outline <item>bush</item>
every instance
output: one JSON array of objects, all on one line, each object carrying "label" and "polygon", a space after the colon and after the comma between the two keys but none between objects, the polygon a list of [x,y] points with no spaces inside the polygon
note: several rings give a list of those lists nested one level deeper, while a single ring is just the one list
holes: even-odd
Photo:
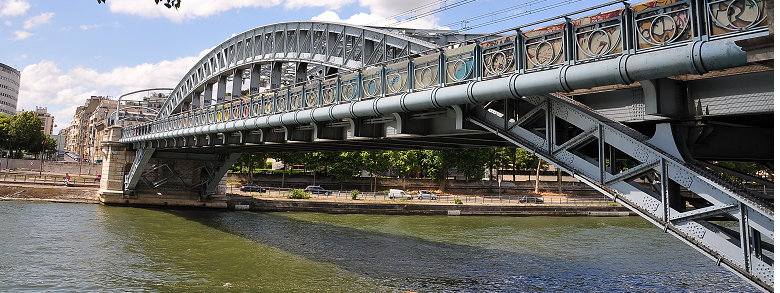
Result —
[{"label": "bush", "polygon": [[359,195],[359,191],[357,190],[353,190],[349,193],[351,194],[351,198],[352,200],[356,200],[358,195]]},{"label": "bush", "polygon": [[288,194],[287,198],[290,199],[308,199],[310,198],[310,194],[301,189],[294,189]]},{"label": "bush", "polygon": [[457,198],[454,200],[454,203],[457,205],[463,204],[462,200]]}]

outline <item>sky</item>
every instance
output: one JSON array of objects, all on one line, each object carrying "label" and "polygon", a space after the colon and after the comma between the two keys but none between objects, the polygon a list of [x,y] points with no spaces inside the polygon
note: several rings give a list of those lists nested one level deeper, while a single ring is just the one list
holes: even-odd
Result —
[{"label": "sky", "polygon": [[452,0],[444,1],[416,0],[182,0],[181,8],[177,10],[154,4],[154,0],[108,0],[103,5],[94,0],[65,1],[59,0],[0,0],[0,62],[22,71],[17,110],[33,110],[37,107],[44,107],[55,116],[55,133],[69,125],[76,108],[81,105],[91,96],[117,96],[138,90],[159,87],[175,87],[189,69],[210,50],[232,36],[257,27],[280,22],[317,20],[343,22],[359,25],[369,24],[428,29],[462,29],[467,18],[469,27],[504,17],[519,16],[511,20],[463,31],[469,33],[490,33],[604,3],[591,0]]}]

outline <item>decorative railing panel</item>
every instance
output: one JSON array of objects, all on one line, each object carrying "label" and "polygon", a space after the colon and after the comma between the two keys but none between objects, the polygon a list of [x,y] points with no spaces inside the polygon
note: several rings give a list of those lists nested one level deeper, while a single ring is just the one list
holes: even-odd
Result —
[{"label": "decorative railing panel", "polygon": [[332,79],[327,79],[323,81],[322,86],[322,106],[329,106],[338,103],[338,78],[330,78]]},{"label": "decorative railing panel", "polygon": [[690,1],[678,0],[657,0],[634,5],[632,7],[634,13],[635,25],[635,45],[638,50],[650,49],[688,42],[693,39],[692,18],[692,10]]},{"label": "decorative railing panel", "polygon": [[622,52],[624,38],[622,34],[621,26],[624,8],[614,10],[585,17],[573,20],[572,23],[574,29],[576,49],[575,58],[578,63],[603,59],[620,55]]},{"label": "decorative railing panel", "polygon": [[716,0],[707,2],[707,16],[709,19],[708,33],[713,36],[720,36],[733,34],[768,25],[767,14],[767,10],[768,0]]},{"label": "decorative railing panel", "polygon": [[363,71],[361,86],[363,93],[363,98],[365,99],[381,97],[382,93],[382,68],[380,67],[378,68],[373,68]]},{"label": "decorative railing panel", "polygon": [[532,71],[552,68],[563,64],[565,59],[564,54],[564,31],[566,23],[553,25],[524,32],[525,41],[523,46],[525,56],[524,67],[525,71]]},{"label": "decorative railing panel", "polygon": [[406,92],[408,89],[408,78],[409,80],[408,71],[409,62],[400,62],[385,66],[385,72],[386,86],[385,91],[387,96],[395,95]]},{"label": "decorative railing panel", "polygon": [[305,109],[310,109],[318,107],[321,105],[320,100],[320,81],[311,81],[306,84],[305,89]]},{"label": "decorative railing panel", "polygon": [[516,40],[516,35],[508,36],[480,43],[482,50],[483,78],[492,78],[506,76],[515,72],[517,68],[515,60]]},{"label": "decorative railing panel", "polygon": [[360,92],[359,87],[360,86],[359,79],[359,73],[354,73],[341,77],[340,89],[341,93],[340,102],[349,102],[358,101],[360,96]]},{"label": "decorative railing panel", "polygon": [[445,62],[446,84],[448,85],[461,83],[469,80],[473,78],[474,74],[475,50],[476,44],[473,44],[465,46],[454,49],[445,51],[444,54]]},{"label": "decorative railing panel", "polygon": [[289,110],[292,111],[299,110],[303,109],[304,88],[303,86],[299,86],[291,89],[289,94],[290,98],[290,105]]},{"label": "decorative railing panel", "polygon": [[413,60],[414,68],[413,66],[414,74],[414,85],[413,89],[416,91],[428,89],[439,85],[440,72],[439,67],[440,56],[436,54],[426,56],[417,58]]}]

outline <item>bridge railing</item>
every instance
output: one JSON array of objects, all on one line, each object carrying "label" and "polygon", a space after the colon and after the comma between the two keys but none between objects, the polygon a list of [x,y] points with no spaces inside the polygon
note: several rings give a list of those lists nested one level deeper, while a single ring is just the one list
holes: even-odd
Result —
[{"label": "bridge railing", "polygon": [[[297,111],[434,89],[451,85],[547,70],[561,70],[568,66],[686,45],[692,42],[731,37],[767,29],[767,0],[655,0],[631,5],[615,1],[446,46],[410,56],[372,65],[345,74],[316,79],[232,101],[170,115],[149,123],[126,128],[122,134],[125,138]],[[610,10],[578,17],[596,10],[611,7]],[[525,30],[530,27],[546,23],[552,24]]]}]

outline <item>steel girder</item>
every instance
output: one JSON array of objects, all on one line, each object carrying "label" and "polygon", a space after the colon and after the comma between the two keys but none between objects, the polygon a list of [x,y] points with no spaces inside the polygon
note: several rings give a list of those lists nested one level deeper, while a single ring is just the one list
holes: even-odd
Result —
[{"label": "steel girder", "polygon": [[223,155],[207,154],[188,154],[157,150],[153,148],[137,149],[134,163],[125,180],[125,191],[130,192],[140,189],[175,190],[199,192],[201,199],[207,199],[214,194],[216,188],[221,180],[235,161],[240,157],[240,153]]},{"label": "steel girder", "polygon": [[244,32],[225,41],[203,57],[181,80],[163,106],[157,117],[163,117],[174,113],[179,106],[195,92],[202,92],[205,83],[212,82],[220,76],[230,74],[238,70],[249,69],[253,64],[268,63],[275,61],[315,63],[337,68],[352,69],[436,48],[435,44],[410,37],[372,28],[335,23],[315,21],[281,23],[263,26]]},{"label": "steel girder", "polygon": [[[540,95],[514,100],[527,105],[511,107],[522,110],[513,112],[495,108],[475,106],[469,113],[470,121],[532,152],[629,208],[648,220],[742,277],[768,291],[773,291],[773,246],[774,240],[773,202],[756,197],[743,187],[721,177],[694,162],[685,162],[677,150],[670,133],[661,130],[651,139],[574,101],[562,96]],[[623,157],[634,163],[624,170],[618,170],[618,161]],[[711,221],[716,218],[721,221],[733,221],[737,226]],[[686,198],[681,195],[685,190],[691,193]],[[639,179],[649,179],[646,185]]]}]

